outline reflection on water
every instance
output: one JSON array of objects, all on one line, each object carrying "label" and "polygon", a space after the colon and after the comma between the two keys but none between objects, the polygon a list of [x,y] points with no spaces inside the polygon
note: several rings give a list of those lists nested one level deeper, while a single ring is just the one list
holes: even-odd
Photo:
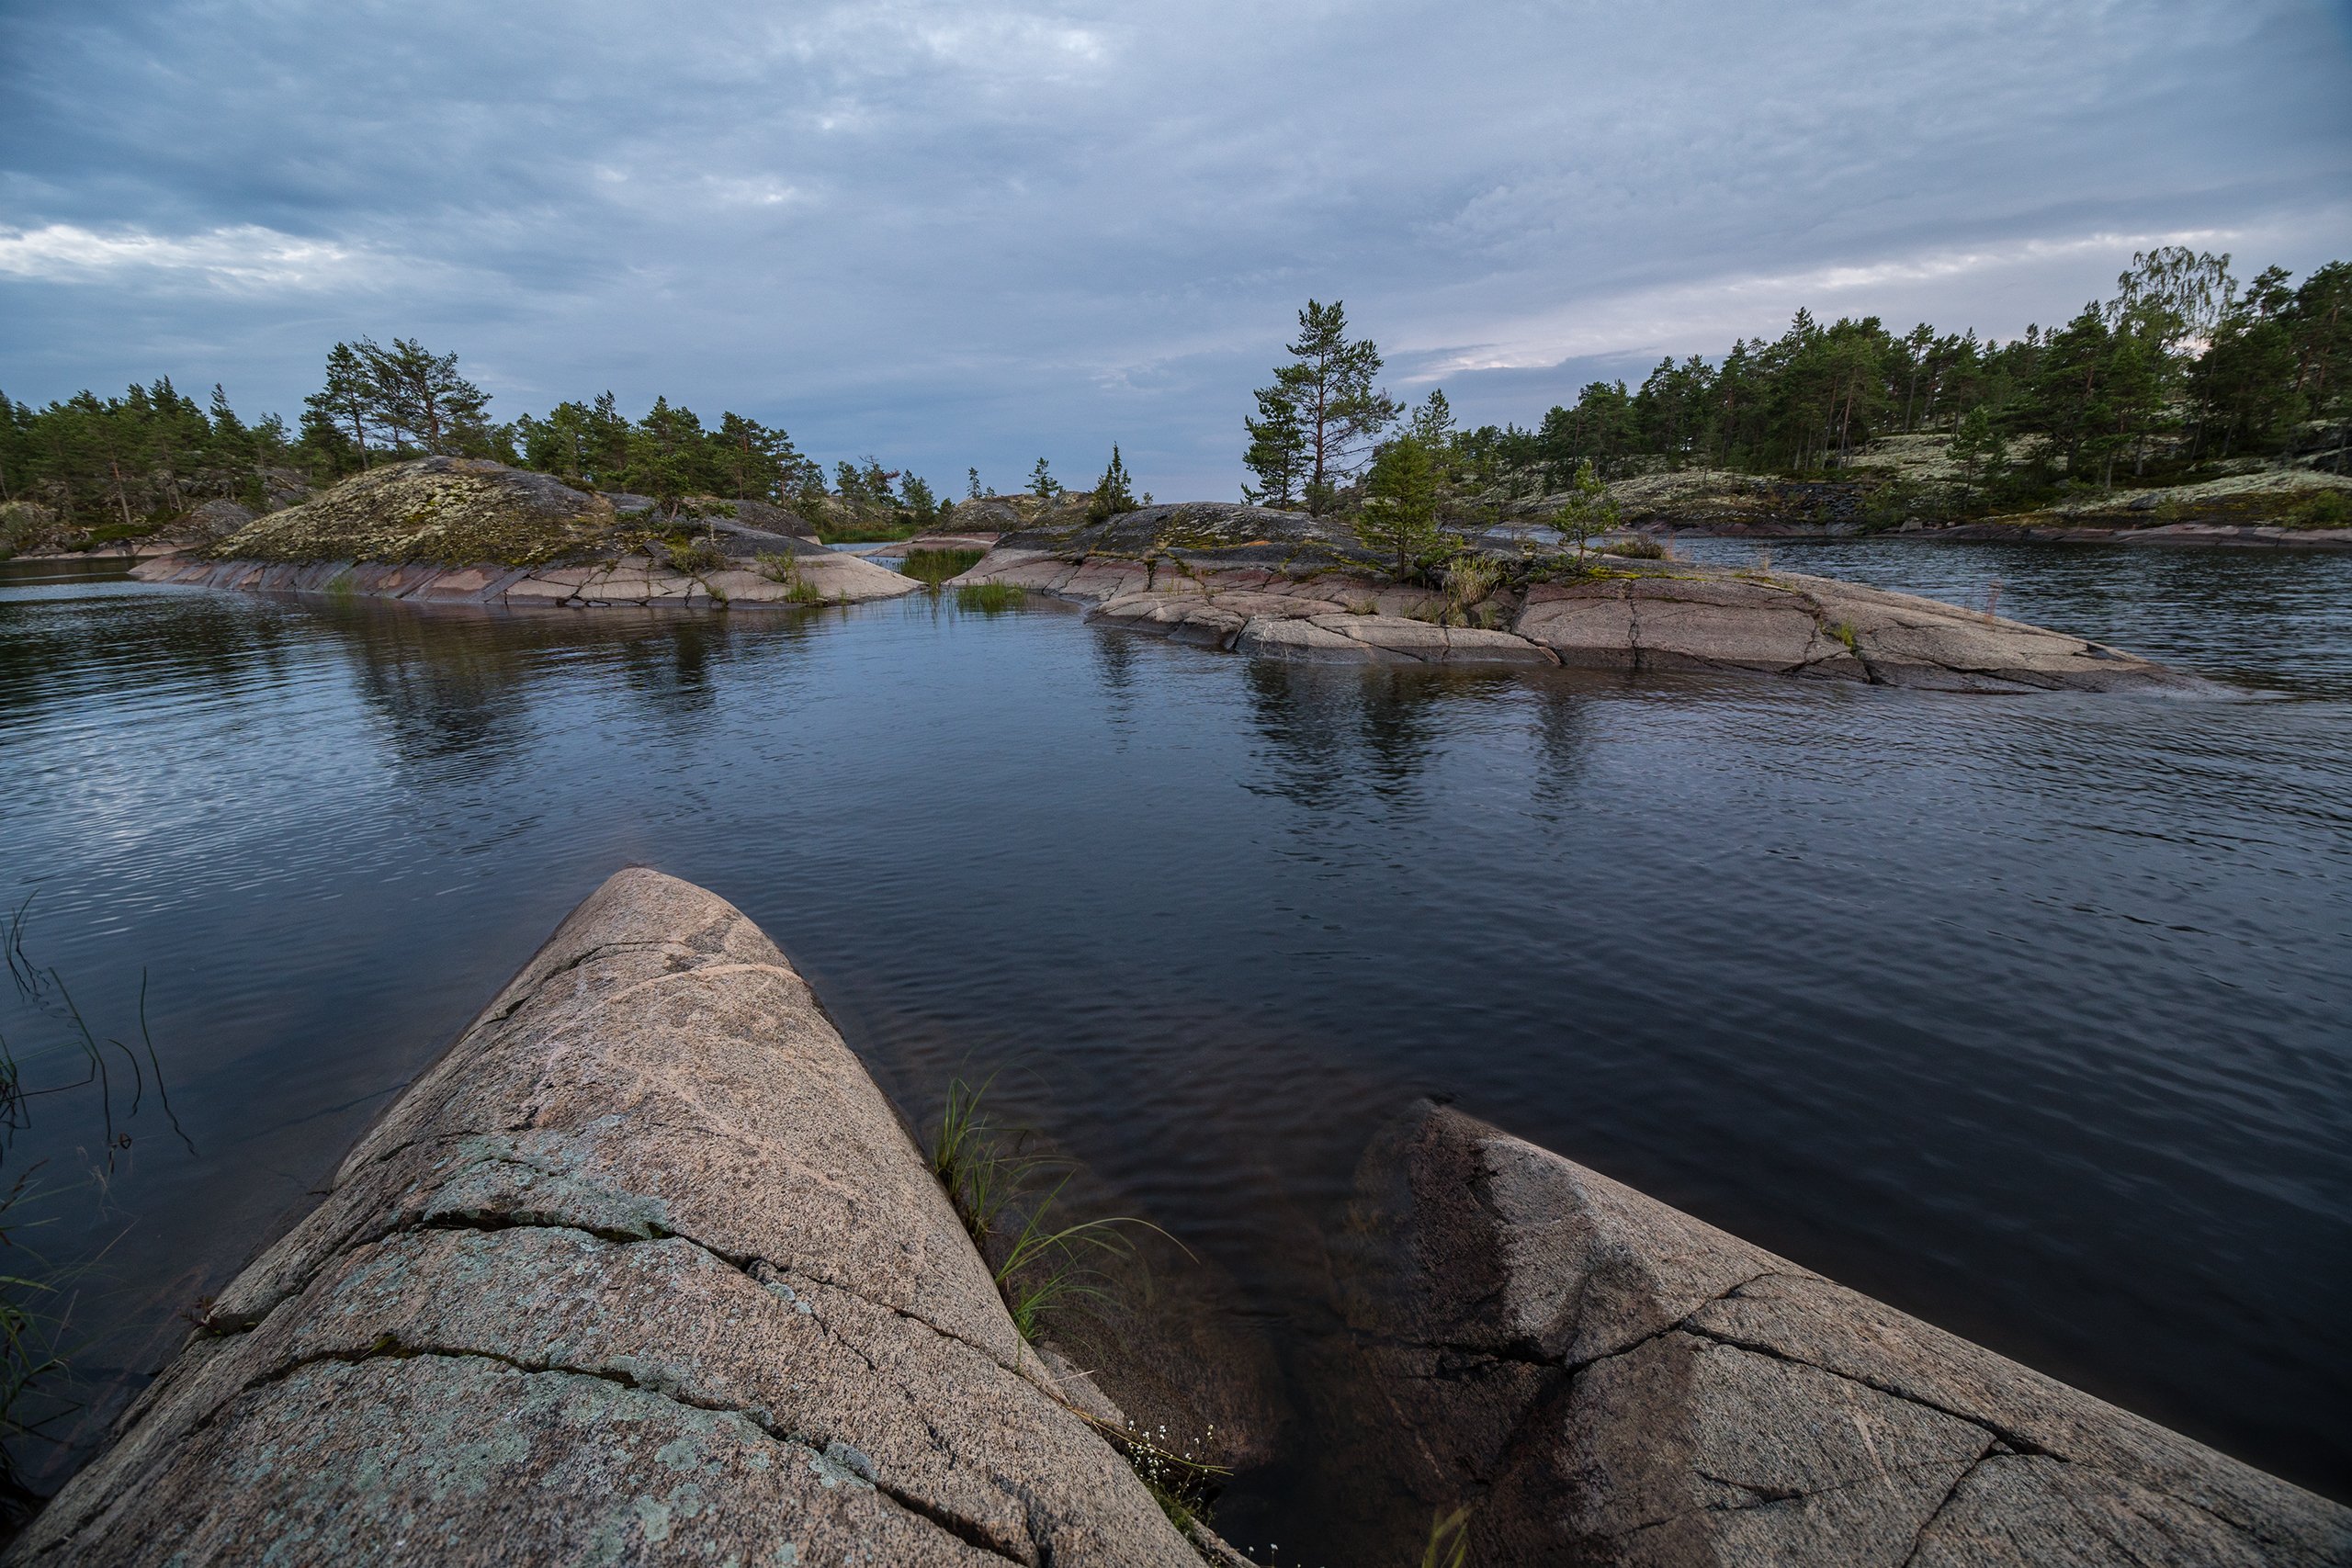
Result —
[{"label": "reflection on water", "polygon": [[[0,898],[38,888],[42,934],[86,1009],[129,1017],[141,967],[176,1110],[200,1153],[142,1138],[130,1168],[60,1211],[51,1251],[108,1249],[77,1310],[87,1369],[153,1367],[187,1309],[321,1184],[349,1141],[605,873],[634,859],[705,883],[746,908],[792,953],[882,1081],[920,1116],[959,1066],[1012,1064],[999,1091],[1238,1281],[1298,1376],[1324,1326],[1316,1242],[1373,1127],[1432,1091],[1810,1264],[2271,1467],[2341,1492],[2352,1460],[2352,1374],[2335,1350],[2352,1229],[2352,987],[2340,956],[2352,919],[2352,645],[2346,562],[1941,548],[1777,546],[1777,563],[1966,594],[1998,575],[2003,607],[2223,674],[2245,657],[2278,700],[1986,699],[1765,681],[1475,675],[1263,664],[1093,629],[1055,606],[984,618],[931,599],[804,615],[490,614],[82,582],[0,588]],[[1237,1532],[1314,1551],[1312,1482],[1288,1471],[1243,1481],[1227,1508]],[[60,1122],[9,1156],[82,1172],[89,1137]]]}]

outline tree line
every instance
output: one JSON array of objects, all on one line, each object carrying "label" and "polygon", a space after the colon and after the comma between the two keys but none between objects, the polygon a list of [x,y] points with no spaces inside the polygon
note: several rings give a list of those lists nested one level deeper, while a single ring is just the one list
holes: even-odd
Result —
[{"label": "tree line", "polygon": [[1662,468],[1708,468],[1816,477],[1844,468],[1870,443],[1897,434],[1944,435],[1960,481],[1951,504],[1979,508],[2121,482],[2183,479],[2228,458],[2305,459],[2344,472],[2352,422],[2352,264],[2330,262],[2297,282],[2274,266],[2240,284],[2227,256],[2163,246],[2134,256],[2111,299],[2090,302],[2064,324],[2000,342],[1921,324],[1898,336],[1875,316],[1822,323],[1802,309],[1781,337],[1741,340],[1718,358],[1664,358],[1639,386],[1596,380],[1533,423],[1457,429],[1441,390],[1410,412],[1374,384],[1383,361],[1372,341],[1349,339],[1343,304],[1310,301],[1299,316],[1300,333],[1245,422],[1246,501],[1322,512],[1363,502],[1371,467],[1401,442],[1425,450],[1389,461],[1414,468],[1425,457],[1444,496],[1498,501],[1570,491],[1586,464],[1604,480]]},{"label": "tree line", "polygon": [[[363,337],[329,350],[320,389],[307,398],[296,430],[274,414],[247,423],[217,384],[203,406],[164,379],[105,399],[86,390],[39,409],[0,395],[0,502],[31,502],[100,539],[142,533],[215,497],[261,510],[271,493],[334,481],[373,467],[430,455],[489,458],[549,474],[583,488],[643,494],[673,513],[689,496],[755,500],[888,525],[928,526],[951,507],[920,475],[868,458],[837,463],[830,476],[782,430],[727,410],[714,424],[662,396],[634,420],[621,412],[611,391],[502,423],[489,415],[490,397],[462,374],[456,354],[435,354],[415,340],[395,338],[388,347]],[[970,493],[983,493],[974,470]]]}]

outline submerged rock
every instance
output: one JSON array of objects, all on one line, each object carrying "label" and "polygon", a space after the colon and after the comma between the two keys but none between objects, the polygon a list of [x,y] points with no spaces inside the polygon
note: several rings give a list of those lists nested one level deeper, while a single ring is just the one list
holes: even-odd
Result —
[{"label": "submerged rock", "polygon": [[112,1447],[72,1481],[14,1543],[5,1561],[104,1563],[724,1562],[1188,1565],[1199,1562],[1131,1469],[1066,1402],[1014,1329],[992,1281],[904,1126],[780,953],[748,919],[710,893],[648,870],[610,878],[357,1145],[318,1208],[232,1281],[186,1349],[123,1418]]},{"label": "submerged rock", "polygon": [[1366,1499],[1412,1498],[1427,1512],[1468,1506],[1472,1562],[1948,1568],[2195,1568],[2352,1563],[2351,1511],[1911,1317],[1452,1109],[1428,1108],[1376,1143],[1359,1172],[1341,1296],[1376,1412],[1350,1456]]}]

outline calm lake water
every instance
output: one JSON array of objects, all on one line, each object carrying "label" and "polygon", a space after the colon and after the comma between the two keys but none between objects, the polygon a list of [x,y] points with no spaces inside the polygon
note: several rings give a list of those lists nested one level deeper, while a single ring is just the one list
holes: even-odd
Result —
[{"label": "calm lake water", "polygon": [[[2234,682],[2237,698],[1985,698],[1746,679],[1487,676],[1266,665],[1092,628],[1058,605],[984,618],[928,599],[811,614],[465,613],[14,575],[0,584],[0,886],[41,993],[0,1000],[0,1029],[31,1088],[81,1079],[78,1010],[109,1081],[36,1099],[0,1165],[0,1185],[39,1168],[15,1240],[58,1267],[86,1426],[170,1353],[191,1310],[326,1179],[349,1142],[605,874],[640,861],[710,886],[760,920],[803,969],[884,1084],[922,1117],[956,1070],[1012,1065],[998,1088],[1122,1195],[1229,1272],[1286,1356],[1322,1323],[1309,1247],[1375,1126],[1429,1091],[1932,1320],[2308,1484],[2352,1495],[2352,556],[1880,544],[1770,546],[1774,564],[1934,593],[2064,627]],[[1237,1538],[1312,1551],[1321,1527],[1281,1472],[1238,1483],[1222,1516]],[[1685,550],[1746,562],[1758,544],[1715,540]],[[66,1459],[25,1449],[47,1485]]]}]

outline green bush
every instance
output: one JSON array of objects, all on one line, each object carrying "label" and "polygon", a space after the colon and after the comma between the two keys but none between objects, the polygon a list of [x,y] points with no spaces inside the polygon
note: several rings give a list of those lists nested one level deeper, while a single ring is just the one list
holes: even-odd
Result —
[{"label": "green bush", "polygon": [[2341,489],[2330,489],[2312,495],[2293,509],[2288,519],[2290,525],[2315,528],[2330,528],[2352,526],[2352,493]]},{"label": "green bush", "polygon": [[699,576],[727,570],[730,563],[724,550],[712,534],[700,536],[668,541],[664,549],[670,564],[680,574]]},{"label": "green bush", "polygon": [[1646,536],[1634,536],[1602,544],[1598,548],[1600,553],[1624,558],[1648,559],[1663,559],[1668,557],[1668,550],[1659,540]]}]

